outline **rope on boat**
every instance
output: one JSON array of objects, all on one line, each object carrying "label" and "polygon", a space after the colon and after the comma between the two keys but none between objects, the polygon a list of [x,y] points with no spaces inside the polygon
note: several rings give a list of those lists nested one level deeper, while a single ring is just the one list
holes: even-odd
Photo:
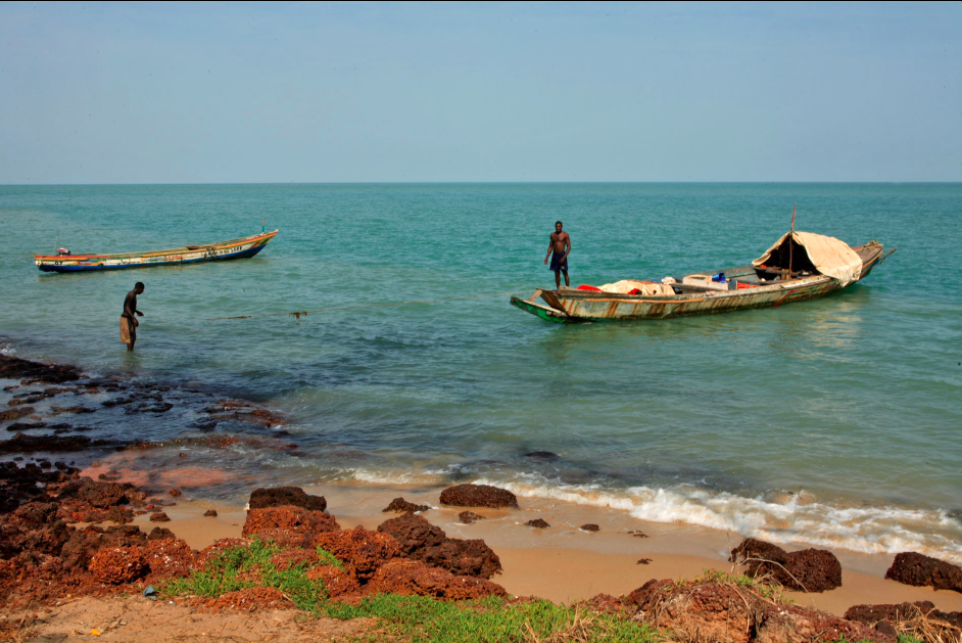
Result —
[{"label": "rope on boat", "polygon": [[209,318],[203,321],[212,321],[235,320],[280,316],[289,316],[299,320],[301,316],[306,316],[310,314],[339,311],[402,306],[416,304],[426,304],[455,301],[526,294],[528,290],[511,292],[488,294],[463,297],[457,297],[399,302],[330,308],[306,311],[301,311],[234,316],[229,317]]}]

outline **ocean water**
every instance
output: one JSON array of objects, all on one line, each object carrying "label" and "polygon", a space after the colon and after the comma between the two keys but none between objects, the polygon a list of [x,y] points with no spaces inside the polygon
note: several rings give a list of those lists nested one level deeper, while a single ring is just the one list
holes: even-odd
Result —
[{"label": "ocean water", "polygon": [[[243,396],[287,413],[303,457],[250,450],[242,466],[259,480],[322,484],[347,481],[430,484],[475,480],[508,487],[520,494],[602,506],[647,520],[699,524],[775,540],[872,552],[923,551],[962,562],[962,278],[955,264],[962,244],[962,184],[354,184],[348,185],[0,186],[0,330],[3,351],[77,364],[94,373],[115,373]],[[747,264],[787,230],[797,202],[797,229],[829,234],[857,246],[872,239],[899,250],[862,283],[834,296],[772,309],[662,321],[561,326],[547,323],[508,306],[508,295],[554,284],[543,262],[554,221],[561,219],[572,237],[572,286]],[[282,232],[256,258],[231,262],[71,275],[41,274],[30,255],[63,246],[78,252],[118,252],[212,242],[258,232],[263,223]],[[124,294],[139,280],[146,283],[138,351],[129,355],[116,336]],[[161,421],[129,419],[101,431],[160,438],[192,432],[190,424],[173,417]],[[298,319],[285,315],[210,321],[215,318],[317,310]],[[534,451],[552,451],[558,459],[527,457]]]}]

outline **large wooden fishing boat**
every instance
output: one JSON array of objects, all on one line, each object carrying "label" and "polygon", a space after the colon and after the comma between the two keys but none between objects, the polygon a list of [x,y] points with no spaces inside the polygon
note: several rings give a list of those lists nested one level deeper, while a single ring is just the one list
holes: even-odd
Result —
[{"label": "large wooden fishing boat", "polygon": [[652,320],[774,306],[823,296],[847,287],[863,279],[896,249],[886,251],[883,245],[874,240],[862,246],[850,247],[839,239],[807,232],[792,231],[784,235],[763,255],[748,265],[709,272],[693,273],[664,278],[659,282],[625,280],[599,287],[585,286],[555,290],[537,290],[527,299],[511,297],[511,304],[544,320],[559,323],[611,320]]},{"label": "large wooden fishing boat", "polygon": [[190,245],[178,248],[153,251],[111,254],[92,254],[76,255],[68,254],[64,251],[57,255],[34,255],[35,263],[41,271],[56,272],[73,272],[144,267],[166,265],[191,263],[252,257],[262,250],[266,245],[280,230],[275,230],[241,238],[202,245]]}]

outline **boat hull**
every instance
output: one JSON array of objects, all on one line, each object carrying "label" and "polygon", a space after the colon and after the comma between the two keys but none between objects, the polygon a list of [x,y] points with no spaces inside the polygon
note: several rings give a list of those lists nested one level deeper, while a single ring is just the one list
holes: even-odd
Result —
[{"label": "boat hull", "polygon": [[220,261],[253,257],[261,251],[278,232],[278,230],[233,240],[200,246],[192,246],[151,252],[104,255],[49,256],[35,255],[35,263],[40,270],[46,272],[68,273],[189,264],[210,261]]},{"label": "boat hull", "polygon": [[840,283],[835,279],[827,278],[807,284],[802,284],[787,288],[777,285],[761,287],[744,291],[732,291],[706,292],[698,296],[682,297],[665,297],[659,298],[621,295],[596,297],[568,294],[565,290],[556,294],[560,307],[571,321],[636,320],[647,320],[720,313],[757,308],[776,307],[786,303],[821,297],[841,289]]},{"label": "boat hull", "polygon": [[[885,253],[880,243],[856,248],[864,260],[859,280],[844,284],[837,279],[823,275],[815,275],[804,278],[772,282],[752,288],[729,290],[715,290],[707,289],[703,292],[668,296],[654,296],[621,294],[565,288],[554,291],[538,291],[530,299],[511,298],[511,304],[544,320],[559,323],[569,323],[620,320],[655,320],[679,317],[722,313],[759,308],[776,307],[789,303],[822,297],[846,288],[863,279],[895,249]],[[539,295],[544,304],[534,301]]]}]

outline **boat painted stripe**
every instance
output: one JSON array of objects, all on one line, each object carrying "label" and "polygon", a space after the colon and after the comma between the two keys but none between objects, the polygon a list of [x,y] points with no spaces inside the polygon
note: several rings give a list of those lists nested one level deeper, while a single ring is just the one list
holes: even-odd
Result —
[{"label": "boat painted stripe", "polygon": [[93,264],[78,264],[57,266],[45,264],[38,265],[39,269],[46,272],[74,272],[140,268],[171,265],[180,265],[213,261],[218,261],[255,256],[264,246],[260,246],[229,254],[213,257],[201,257],[194,259],[116,264],[105,264],[101,262]]}]

